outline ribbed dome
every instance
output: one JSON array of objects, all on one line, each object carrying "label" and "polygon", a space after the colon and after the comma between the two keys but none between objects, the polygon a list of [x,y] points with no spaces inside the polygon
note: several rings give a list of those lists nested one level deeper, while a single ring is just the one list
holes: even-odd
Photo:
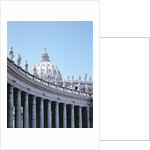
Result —
[{"label": "ribbed dome", "polygon": [[31,72],[32,74],[45,80],[50,82],[51,80],[51,82],[56,81],[54,80],[61,81],[62,79],[62,77],[60,72],[57,67],[58,66],[56,66],[50,62],[49,57],[46,51],[46,48],[44,52],[45,53],[43,53],[41,58],[41,62],[37,63],[39,64],[34,65],[34,66]]}]

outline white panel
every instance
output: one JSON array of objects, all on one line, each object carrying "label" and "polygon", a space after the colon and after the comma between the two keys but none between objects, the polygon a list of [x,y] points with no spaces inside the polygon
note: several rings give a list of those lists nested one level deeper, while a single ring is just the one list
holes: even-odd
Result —
[{"label": "white panel", "polygon": [[150,8],[150,0],[100,0],[100,36],[103,37],[141,37],[146,36],[150,37]]},{"label": "white panel", "polygon": [[137,39],[129,38],[101,38],[100,45],[100,139],[103,140],[149,140],[149,38],[135,38]]},{"label": "white panel", "polygon": [[150,141],[112,141],[114,142],[110,141],[104,141],[102,142],[101,140],[100,145],[100,150],[149,150],[150,148]]}]

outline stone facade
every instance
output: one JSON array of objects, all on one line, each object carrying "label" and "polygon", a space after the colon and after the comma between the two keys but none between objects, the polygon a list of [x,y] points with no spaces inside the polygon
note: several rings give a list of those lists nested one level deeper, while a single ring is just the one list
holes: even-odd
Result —
[{"label": "stone facade", "polygon": [[[65,81],[59,80],[57,82],[51,82],[37,76],[28,72],[28,65],[26,60],[25,65],[25,69],[21,68],[20,64],[21,62],[21,58],[19,54],[17,64],[14,63],[13,58],[13,53],[12,48],[9,54],[9,58],[7,58],[7,128],[93,128],[93,88],[92,90],[93,85],[92,81],[80,81],[69,80]],[[44,54],[43,58],[44,57],[46,59]]]}]

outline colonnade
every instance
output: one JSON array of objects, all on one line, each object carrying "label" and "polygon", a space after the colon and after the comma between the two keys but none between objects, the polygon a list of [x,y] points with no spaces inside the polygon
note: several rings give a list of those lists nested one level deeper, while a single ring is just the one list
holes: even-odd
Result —
[{"label": "colonnade", "polygon": [[90,106],[83,106],[72,104],[63,103],[59,100],[60,101],[55,101],[38,97],[34,95],[29,94],[19,89],[12,86],[12,85],[8,84],[7,95],[7,127],[10,128],[88,128],[92,127],[91,121],[90,118],[94,118],[89,115],[93,115],[90,110]]}]

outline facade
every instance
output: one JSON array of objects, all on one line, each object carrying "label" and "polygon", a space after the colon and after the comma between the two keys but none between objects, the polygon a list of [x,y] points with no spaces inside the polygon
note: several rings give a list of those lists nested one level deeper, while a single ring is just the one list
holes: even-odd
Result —
[{"label": "facade", "polygon": [[89,81],[87,81],[87,75],[85,75],[84,81],[81,81],[80,75],[78,80],[74,80],[74,75],[70,81],[70,76],[67,77],[67,80],[62,80],[61,74],[59,70],[55,65],[50,62],[49,57],[45,49],[44,53],[42,54],[41,61],[32,68],[31,74],[28,70],[28,65],[26,60],[25,65],[25,70],[20,66],[21,62],[21,58],[18,54],[17,65],[13,60],[13,48],[11,48],[9,52],[9,58],[7,58],[7,128],[93,128],[93,82],[91,81],[91,77],[89,77]]}]

